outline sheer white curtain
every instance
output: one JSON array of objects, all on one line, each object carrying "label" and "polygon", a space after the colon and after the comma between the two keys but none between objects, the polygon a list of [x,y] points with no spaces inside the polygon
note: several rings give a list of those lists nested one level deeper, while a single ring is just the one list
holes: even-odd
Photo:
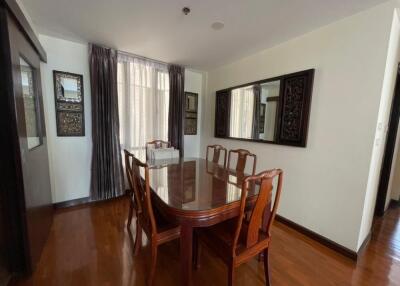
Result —
[{"label": "sheer white curtain", "polygon": [[248,87],[233,89],[231,93],[231,98],[230,131],[230,137],[248,138],[252,138],[253,124],[254,100],[254,91],[253,86],[248,86]]},{"label": "sheer white curtain", "polygon": [[120,140],[122,149],[137,150],[145,148],[146,142],[156,139],[168,141],[168,121],[169,99],[169,77],[167,65],[136,57],[119,54],[118,59],[118,98],[120,125]]}]

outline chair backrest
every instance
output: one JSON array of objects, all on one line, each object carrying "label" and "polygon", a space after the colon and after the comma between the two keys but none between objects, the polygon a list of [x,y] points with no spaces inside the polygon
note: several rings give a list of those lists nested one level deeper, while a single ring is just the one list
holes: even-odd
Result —
[{"label": "chair backrest", "polygon": [[[143,163],[134,156],[135,155],[130,154],[131,161],[132,161],[130,170],[131,174],[130,176],[131,178],[133,189],[135,199],[134,199],[137,218],[141,226],[147,234],[150,237],[157,232],[157,228],[153,210],[151,200],[151,195],[149,183],[149,169],[147,164]],[[142,168],[146,179],[143,180],[140,172]]]},{"label": "chair backrest", "polygon": [[125,169],[127,180],[128,180],[129,188],[131,195],[135,194],[134,193],[134,188],[132,176],[132,158],[135,156],[125,149],[124,148],[125,165]]},{"label": "chair backrest", "polygon": [[231,154],[236,153],[237,155],[237,161],[235,170],[238,172],[244,172],[244,171],[246,164],[247,158],[248,156],[253,157],[253,162],[252,175],[254,175],[255,174],[257,159],[256,155],[252,153],[247,150],[243,149],[236,149],[234,150],[230,150],[229,152],[227,169],[228,168],[229,170],[230,166],[231,158]]},{"label": "chair backrest", "polygon": [[221,150],[222,151],[224,152],[224,162],[223,166],[225,167],[226,165],[226,161],[227,149],[225,148],[221,145],[215,144],[217,145],[208,145],[207,147],[206,160],[208,161],[209,150],[212,149],[213,151],[213,153],[212,162],[218,164],[219,162]]},{"label": "chair backrest", "polygon": [[155,140],[147,142],[145,147],[146,151],[146,158],[148,161],[149,153],[149,147],[153,146],[152,147],[151,149],[162,149],[171,147],[171,143],[166,141],[160,140]]},{"label": "chair backrest", "polygon": [[[265,171],[258,174],[259,175],[248,176],[243,180],[242,187],[240,207],[240,214],[239,214],[237,226],[234,237],[234,241],[232,251],[234,256],[239,239],[244,240],[245,246],[248,248],[252,247],[259,243],[263,243],[259,236],[261,231],[266,236],[264,240],[269,238],[271,235],[271,227],[274,220],[279,202],[282,187],[283,175],[283,171],[279,169],[272,169],[274,170]],[[244,225],[243,221],[245,218],[245,211],[247,195],[249,188],[254,188],[259,183],[259,192],[256,200],[252,208],[250,217]],[[272,199],[273,181],[276,176],[278,176],[278,183],[272,210],[268,208],[270,205]],[[270,211],[268,221],[265,230],[261,230],[263,220],[265,211]]]},{"label": "chair backrest", "polygon": [[154,145],[154,147],[152,148],[156,149],[167,148],[171,147],[171,143],[166,141],[160,140],[152,140],[154,141],[147,142],[146,145],[146,151],[150,145]]}]

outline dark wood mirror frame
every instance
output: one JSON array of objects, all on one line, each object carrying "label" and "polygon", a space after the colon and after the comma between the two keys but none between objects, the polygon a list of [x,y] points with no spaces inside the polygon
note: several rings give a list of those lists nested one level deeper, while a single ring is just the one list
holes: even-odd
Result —
[{"label": "dark wood mirror frame", "polygon": [[[314,73],[314,69],[307,70],[258,81],[244,84],[217,91],[216,94],[215,119],[215,137],[220,138],[266,143],[302,147],[306,147],[309,121],[313,85]],[[231,90],[251,85],[267,83],[273,81],[280,81],[279,101],[278,103],[276,120],[275,125],[275,140],[271,141],[259,139],[250,139],[230,137],[229,134]]]}]

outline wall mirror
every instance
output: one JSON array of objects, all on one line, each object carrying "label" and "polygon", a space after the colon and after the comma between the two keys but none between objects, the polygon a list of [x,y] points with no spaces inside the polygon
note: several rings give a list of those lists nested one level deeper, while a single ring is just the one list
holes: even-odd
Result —
[{"label": "wall mirror", "polygon": [[236,139],[295,146],[306,147],[306,142],[314,71],[313,69],[263,80],[239,86],[217,91],[216,96],[215,137]]},{"label": "wall mirror", "polygon": [[81,88],[82,76],[75,74],[63,72],[55,72],[55,81],[57,100],[61,101],[70,102],[77,102],[77,103],[82,101]]}]

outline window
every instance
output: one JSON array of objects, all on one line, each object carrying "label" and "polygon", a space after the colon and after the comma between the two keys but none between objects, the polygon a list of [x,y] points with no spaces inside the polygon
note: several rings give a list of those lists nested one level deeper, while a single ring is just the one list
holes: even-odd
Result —
[{"label": "window", "polygon": [[169,99],[169,78],[168,69],[166,65],[161,64],[150,61],[123,55],[119,55],[118,72],[118,98],[120,125],[120,141],[123,148],[134,150],[145,148],[146,142],[156,139],[168,141],[168,121]]}]

